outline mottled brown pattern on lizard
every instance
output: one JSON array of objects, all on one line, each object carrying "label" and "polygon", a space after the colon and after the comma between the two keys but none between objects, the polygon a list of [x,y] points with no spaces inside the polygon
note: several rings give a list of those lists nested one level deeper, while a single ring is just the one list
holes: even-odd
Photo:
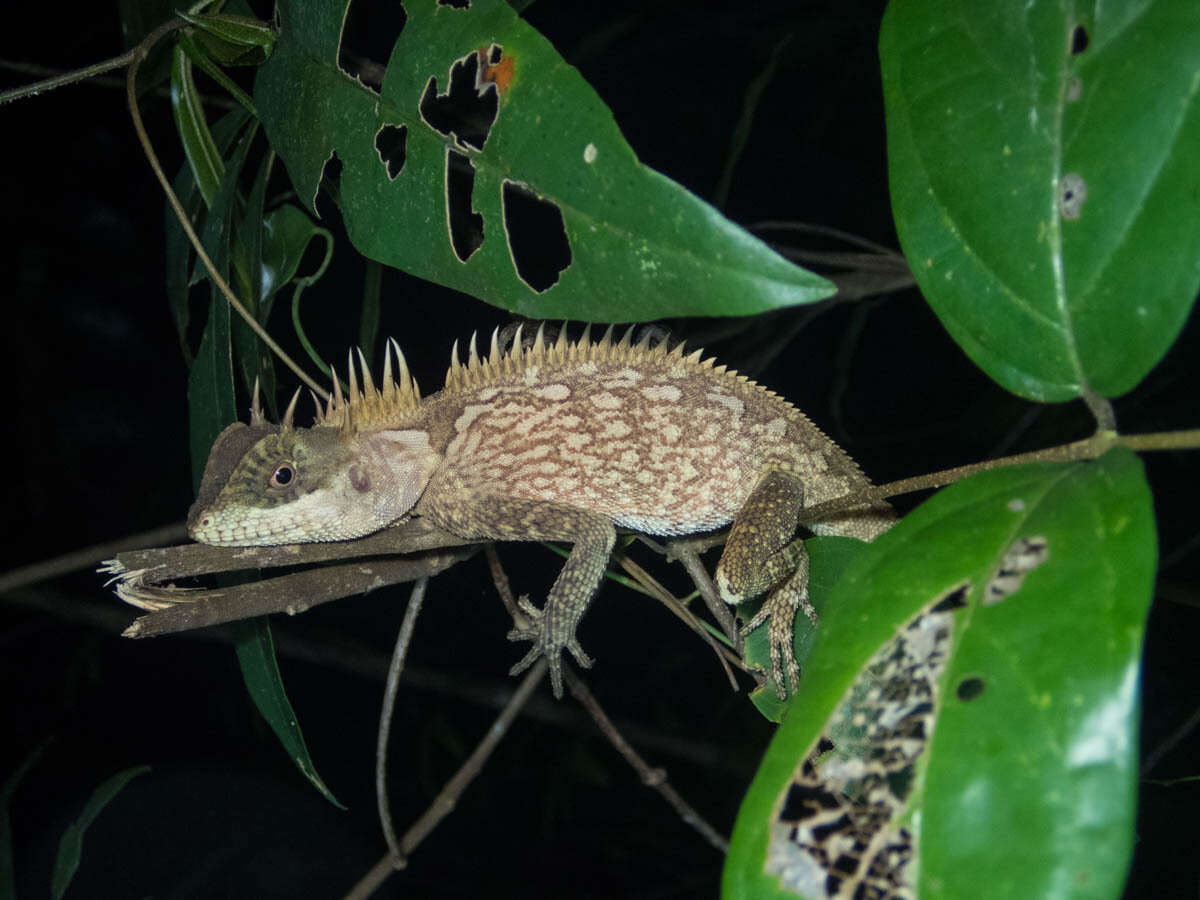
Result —
[{"label": "mottled brown pattern on lizard", "polygon": [[[397,376],[387,353],[382,385],[377,390],[361,357],[362,388],[351,360],[349,398],[336,391],[312,429],[293,428],[290,410],[282,427],[268,426],[256,412],[249,428],[262,432],[252,444],[241,426],[231,426],[213,448],[200,496],[189,515],[189,531],[199,541],[221,545],[255,545],[347,539],[376,531],[411,512],[430,517],[439,527],[465,538],[489,540],[562,540],[574,548],[549,594],[544,612],[531,609],[533,624],[509,636],[534,642],[514,672],[547,654],[555,693],[561,693],[560,651],[567,648],[582,666],[591,664],[576,641],[575,630],[602,576],[618,527],[659,535],[688,534],[734,524],[717,572],[717,587],[731,604],[771,589],[771,596],[749,628],[769,618],[774,675],[780,692],[785,671],[794,686],[797,673],[790,649],[794,612],[807,604],[807,556],[795,534],[802,509],[863,489],[869,484],[852,460],[794,407],[767,389],[694,353],[622,339],[568,341],[564,328],[555,344],[545,344],[540,328],[532,347],[501,351],[494,335],[490,356],[481,360],[472,341],[465,365],[454,349],[444,391],[422,400],[396,344]],[[870,539],[891,524],[891,509],[881,504],[809,526],[815,531]],[[220,451],[232,440],[238,452]]]}]

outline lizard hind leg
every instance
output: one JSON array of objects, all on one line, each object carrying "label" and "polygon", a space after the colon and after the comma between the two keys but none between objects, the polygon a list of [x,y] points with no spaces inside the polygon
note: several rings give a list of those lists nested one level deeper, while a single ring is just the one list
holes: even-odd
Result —
[{"label": "lizard hind leg", "polygon": [[784,673],[795,690],[799,673],[792,646],[792,633],[796,610],[804,609],[811,619],[816,617],[808,600],[808,556],[802,541],[794,538],[804,497],[803,483],[796,474],[778,469],[768,469],[759,480],[736,516],[716,571],[715,583],[725,602],[736,605],[751,597],[771,591],[761,609],[743,628],[743,635],[769,618],[770,659],[777,692],[781,698],[785,696]]},{"label": "lizard hind leg", "polygon": [[[797,611],[802,611],[815,626],[818,622],[818,616],[810,601],[808,592],[809,572],[809,557],[801,539],[796,539],[778,554],[794,560],[794,570],[779,586],[772,590],[758,611],[741,629],[744,636],[767,621],[769,650],[772,674],[779,700],[785,699],[789,690],[793,693],[798,689],[799,667],[794,655],[794,625]],[[784,683],[784,673],[787,677],[787,689]]]}]

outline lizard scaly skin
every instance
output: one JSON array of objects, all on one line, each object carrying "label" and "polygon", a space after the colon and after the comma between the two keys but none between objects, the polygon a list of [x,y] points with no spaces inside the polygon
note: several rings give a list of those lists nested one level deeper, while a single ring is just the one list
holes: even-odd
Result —
[{"label": "lizard scaly skin", "polygon": [[[532,624],[509,635],[534,642],[513,673],[547,655],[555,694],[561,695],[561,651],[566,648],[583,667],[591,664],[576,639],[576,628],[603,575],[619,527],[655,535],[683,535],[733,525],[715,576],[719,592],[731,604],[770,590],[768,600],[747,629],[768,618],[773,672],[781,697],[785,672],[794,690],[798,671],[790,649],[796,609],[812,612],[807,599],[808,557],[795,533],[804,508],[866,489],[870,484],[852,460],[801,413],[775,393],[680,346],[613,338],[567,340],[565,328],[554,343],[545,342],[540,328],[531,347],[522,347],[519,331],[511,351],[502,351],[494,334],[490,355],[480,359],[473,338],[465,365],[455,349],[443,391],[422,399],[393,340],[381,382],[377,389],[360,354],[361,387],[351,358],[349,397],[336,390],[312,428],[293,427],[291,407],[280,426],[267,424],[255,405],[250,425],[232,424],[214,443],[197,500],[189,513],[189,532],[196,540],[223,547],[345,540],[373,533],[412,513],[428,517],[440,528],[469,540],[568,541],[574,546],[541,611],[532,608]],[[880,504],[849,510],[826,522],[806,523],[814,532],[871,539],[892,524],[891,509]]]}]

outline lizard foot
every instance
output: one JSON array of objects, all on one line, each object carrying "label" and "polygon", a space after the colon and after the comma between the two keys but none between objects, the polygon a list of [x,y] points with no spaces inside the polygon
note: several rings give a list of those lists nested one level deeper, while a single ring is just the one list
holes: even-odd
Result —
[{"label": "lizard foot", "polygon": [[519,623],[506,635],[509,641],[531,640],[533,645],[524,657],[510,669],[509,674],[516,675],[530,667],[544,655],[548,662],[553,693],[557,700],[563,696],[562,663],[561,654],[564,649],[568,650],[577,663],[583,668],[590,668],[593,661],[582,649],[573,633],[565,638],[551,627],[552,619],[546,616],[544,611],[534,606],[527,596],[523,595],[517,599],[520,610],[527,618],[526,623]]},{"label": "lizard foot", "polygon": [[794,654],[794,625],[797,608],[802,609],[813,624],[817,624],[817,614],[808,599],[806,591],[797,597],[792,591],[781,589],[771,594],[753,618],[741,628],[743,637],[767,620],[771,670],[778,698],[783,701],[788,695],[789,691],[785,685],[784,677],[786,672],[787,685],[793,694],[798,690],[800,670]]}]

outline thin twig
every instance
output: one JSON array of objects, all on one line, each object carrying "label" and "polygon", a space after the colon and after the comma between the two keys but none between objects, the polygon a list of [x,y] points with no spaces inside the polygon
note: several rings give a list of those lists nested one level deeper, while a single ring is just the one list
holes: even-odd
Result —
[{"label": "thin twig", "polygon": [[490,543],[485,546],[485,554],[494,583],[503,604],[510,617],[516,621],[520,613],[513,594],[510,583],[501,563],[494,543]]},{"label": "thin twig", "polygon": [[728,840],[719,833],[689,804],[681,797],[669,783],[664,769],[651,767],[633,748],[615,727],[586,685],[571,667],[567,665],[564,672],[568,688],[574,696],[589,713],[601,731],[638,774],[644,784],[658,791],[677,812],[685,823],[694,828],[720,853],[727,854],[729,846]]},{"label": "thin twig", "polygon": [[709,610],[717,620],[739,656],[743,649],[743,640],[729,607],[721,599],[696,551],[688,541],[670,541],[670,555],[682,562],[686,570],[700,592]]},{"label": "thin twig", "polygon": [[[454,809],[461,795],[482,769],[483,765],[507,732],[516,716],[537,687],[545,680],[548,664],[544,656],[528,671],[507,705],[488,730],[483,740],[400,841],[400,851],[403,858],[409,857],[422,840]],[[395,871],[393,856],[390,850],[345,896],[345,900],[365,900]]]},{"label": "thin twig", "polygon": [[181,226],[213,282],[235,310],[266,346],[308,387],[322,399],[328,399],[328,392],[295,363],[237,298],[206,252],[162,168],[141,118],[137,103],[136,76],[141,63],[156,42],[170,32],[187,26],[188,22],[178,19],[157,28],[131,52],[132,56],[127,75],[127,102],[135,130],[144,152]]},{"label": "thin twig", "polygon": [[1151,752],[1146,755],[1141,767],[1141,776],[1144,780],[1161,760],[1173,750],[1192,732],[1200,726],[1200,707],[1198,707],[1173,731],[1158,743]]},{"label": "thin twig", "polygon": [[738,684],[730,666],[731,661],[740,667],[745,667],[738,656],[729,648],[721,644],[686,604],[676,597],[633,560],[621,553],[615,560],[664,605],[670,611],[674,614],[694,633],[707,643],[713,651],[726,674],[733,690],[738,691]]},{"label": "thin twig", "polygon": [[386,785],[387,763],[387,752],[399,679],[411,641],[417,618],[423,603],[429,579],[427,575],[416,580],[411,591],[409,603],[399,631],[386,678],[384,698],[380,718],[376,752],[376,791],[377,805],[382,829],[391,854],[394,868],[402,868],[406,862],[400,851],[392,823]]}]

